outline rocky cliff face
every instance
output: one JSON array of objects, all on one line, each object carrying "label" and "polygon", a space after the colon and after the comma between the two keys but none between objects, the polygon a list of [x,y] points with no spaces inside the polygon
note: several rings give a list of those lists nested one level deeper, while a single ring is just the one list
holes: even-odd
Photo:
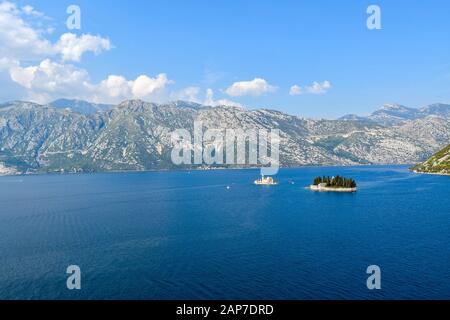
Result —
[{"label": "rocky cliff face", "polygon": [[210,107],[181,101],[167,104],[154,104],[132,99],[110,109],[94,113],[84,114],[72,110],[40,105],[28,102],[13,102],[0,105],[0,162],[3,168],[23,172],[136,170],[163,169],[174,167],[170,157],[171,151],[171,131],[182,128],[192,132],[194,121],[202,121],[205,128],[242,129],[281,129],[280,158],[282,166],[375,164],[386,164],[413,163],[422,161],[450,142],[450,119],[443,108],[437,108],[442,114],[437,115],[432,113],[387,125],[365,120],[309,120],[271,110],[248,110],[230,106]]}]

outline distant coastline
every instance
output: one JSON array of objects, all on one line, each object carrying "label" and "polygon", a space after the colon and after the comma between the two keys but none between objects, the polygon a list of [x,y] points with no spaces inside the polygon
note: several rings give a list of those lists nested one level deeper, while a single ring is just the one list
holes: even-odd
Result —
[{"label": "distant coastline", "polygon": [[[72,175],[95,174],[125,173],[135,173],[158,172],[187,172],[191,171],[195,172],[200,171],[235,170],[258,170],[262,167],[254,166],[242,167],[235,166],[231,167],[218,167],[206,168],[202,167],[182,168],[160,168],[140,170],[81,170],[77,171],[67,170],[41,170],[24,172],[17,170],[6,172],[2,172],[0,169],[0,177],[15,176],[24,176],[47,175]],[[393,164],[386,163],[384,164],[372,164],[336,165],[331,164],[321,165],[313,164],[315,165],[293,166],[281,166],[280,169],[322,168],[341,168],[364,167],[382,167],[386,166],[395,167],[404,167],[411,166],[411,163]]]},{"label": "distant coastline", "polygon": [[422,174],[433,175],[446,176],[450,176],[450,173],[445,173],[441,172],[443,173],[437,172],[427,172],[415,170],[412,169],[411,171],[417,174]]}]

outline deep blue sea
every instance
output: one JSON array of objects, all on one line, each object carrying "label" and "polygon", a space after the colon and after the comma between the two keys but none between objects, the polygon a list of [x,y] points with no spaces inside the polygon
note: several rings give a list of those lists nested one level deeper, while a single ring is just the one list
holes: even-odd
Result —
[{"label": "deep blue sea", "polygon": [[[281,184],[272,187],[256,186],[251,183],[259,176],[259,170],[180,171],[176,172],[112,173],[0,177],[0,299],[433,299],[450,299],[450,177],[413,174],[404,166],[377,166],[373,167],[342,167],[283,169],[276,178]],[[337,175],[356,178],[360,190],[354,194],[318,193],[305,189],[316,175]],[[66,286],[66,267],[77,264],[81,269],[81,290],[68,290]],[[378,265],[381,269],[381,290],[367,290],[368,265]]]}]

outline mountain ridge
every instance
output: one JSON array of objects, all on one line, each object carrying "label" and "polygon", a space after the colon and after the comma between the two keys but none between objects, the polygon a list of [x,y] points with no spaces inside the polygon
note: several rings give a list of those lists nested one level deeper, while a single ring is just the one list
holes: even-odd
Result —
[{"label": "mountain ridge", "polygon": [[337,120],[353,120],[366,121],[376,123],[383,125],[395,125],[406,121],[419,119],[431,116],[450,117],[450,104],[437,103],[425,106],[421,108],[414,108],[408,107],[398,104],[385,104],[380,108],[372,113],[368,116],[360,116],[353,114],[347,114]]},{"label": "mountain ridge", "polygon": [[306,119],[274,110],[265,109],[251,110],[221,106],[214,107],[180,101],[175,103],[159,104],[136,100],[128,100],[110,109],[88,114],[79,113],[72,110],[27,102],[13,102],[4,104],[0,111],[0,163],[4,167],[22,173],[65,171],[77,172],[84,171],[149,170],[178,168],[171,162],[170,155],[172,149],[170,135],[173,130],[182,128],[192,132],[194,121],[203,121],[204,128],[263,129],[281,129],[280,160],[282,166],[384,164],[415,163],[423,161],[450,141],[450,118],[434,116],[411,120],[388,126],[371,121],[319,120]]},{"label": "mountain ridge", "polygon": [[69,109],[76,112],[87,115],[93,114],[100,111],[106,111],[111,109],[115,106],[111,104],[92,103],[84,100],[74,99],[58,99],[49,103],[48,105],[57,108]]}]

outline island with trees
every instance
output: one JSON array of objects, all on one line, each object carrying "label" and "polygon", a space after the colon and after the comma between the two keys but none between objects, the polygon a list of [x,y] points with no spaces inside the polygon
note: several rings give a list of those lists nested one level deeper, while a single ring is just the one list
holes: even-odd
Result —
[{"label": "island with trees", "polygon": [[332,177],[327,176],[321,177],[315,177],[313,184],[309,188],[314,191],[342,192],[357,192],[357,185],[354,179],[338,176]]}]

